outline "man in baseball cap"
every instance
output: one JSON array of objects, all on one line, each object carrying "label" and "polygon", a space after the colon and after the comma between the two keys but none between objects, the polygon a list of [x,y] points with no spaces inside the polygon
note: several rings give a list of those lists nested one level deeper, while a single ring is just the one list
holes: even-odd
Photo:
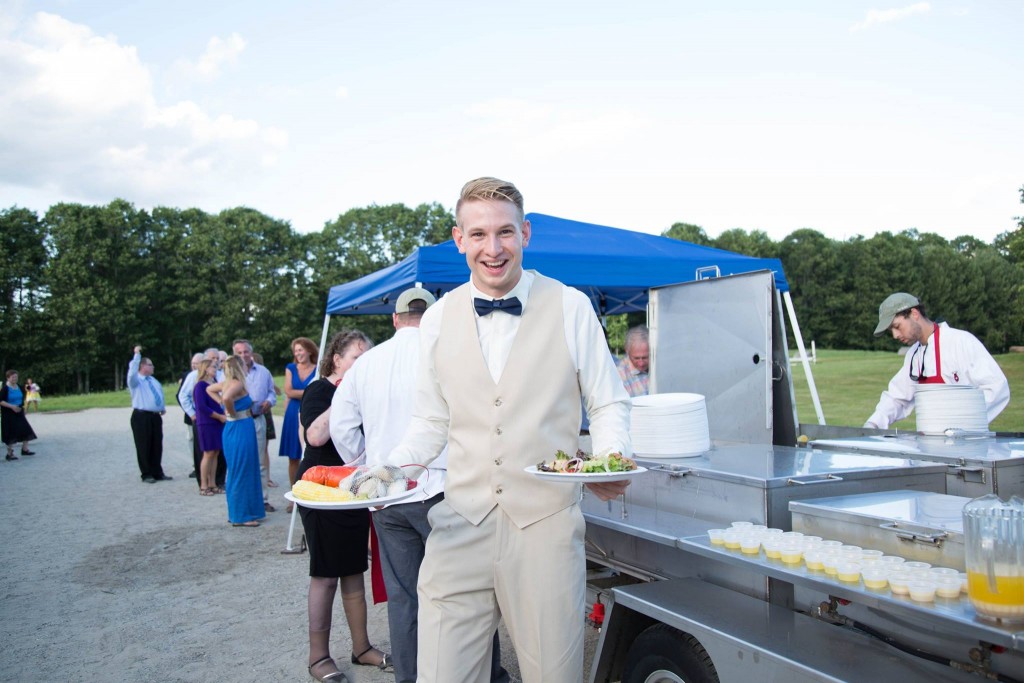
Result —
[{"label": "man in baseball cap", "polygon": [[874,412],[865,423],[866,428],[887,429],[891,424],[908,416],[913,411],[916,385],[933,384],[971,385],[982,390],[986,402],[988,421],[992,421],[1008,404],[1010,394],[1007,379],[999,366],[978,339],[969,332],[953,328],[944,322],[936,324],[926,316],[924,307],[916,296],[902,291],[888,296],[879,306],[879,320],[873,335],[880,336],[889,330],[894,338],[910,346],[901,369],[889,383],[887,390],[883,392]]}]

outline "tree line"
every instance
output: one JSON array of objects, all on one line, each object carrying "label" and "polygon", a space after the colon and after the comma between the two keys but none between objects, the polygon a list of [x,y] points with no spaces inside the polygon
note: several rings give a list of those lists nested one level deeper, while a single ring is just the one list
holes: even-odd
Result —
[{"label": "tree line", "polygon": [[[0,211],[0,240],[4,246],[0,267],[0,364],[33,379],[52,394],[122,389],[132,346],[138,342],[155,362],[157,377],[170,382],[187,368],[191,354],[209,347],[228,348],[235,338],[248,338],[276,373],[291,359],[289,343],[297,335],[320,340],[328,289],[400,261],[416,247],[448,241],[454,216],[439,204],[370,206],[348,210],[316,233],[298,234],[287,222],[241,206],[216,213],[159,206],[149,213],[120,198],[102,207],[60,202],[42,215],[17,206]],[[872,337],[879,301],[894,291],[911,291],[921,297],[930,315],[974,332],[993,353],[1024,342],[1024,216],[1017,227],[988,244],[968,235],[951,240],[914,230],[837,241],[811,229],[798,229],[776,243],[764,231],[733,229],[712,239],[699,226],[676,222],[662,235],[755,256],[780,258],[787,276],[804,337],[830,349],[893,349],[893,340]],[[378,342],[393,332],[388,316],[363,316],[355,320],[334,318],[331,330],[356,324]],[[612,345],[626,327],[624,319],[612,326]]]}]

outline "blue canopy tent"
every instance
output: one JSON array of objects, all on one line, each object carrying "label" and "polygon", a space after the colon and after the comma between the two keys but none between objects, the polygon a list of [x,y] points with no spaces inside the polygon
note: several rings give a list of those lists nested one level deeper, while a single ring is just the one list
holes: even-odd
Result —
[{"label": "blue canopy tent", "polygon": [[[824,421],[782,265],[778,259],[753,257],[654,235],[565,219],[532,212],[525,217],[531,221],[532,233],[529,245],[524,251],[524,266],[576,288],[587,294],[599,316],[646,310],[649,288],[715,277],[765,270],[773,271],[775,284],[785,302],[820,422]],[[401,291],[418,284],[439,297],[469,280],[469,272],[464,255],[460,254],[453,241],[419,248],[401,262],[350,282],[332,287],[329,293],[321,346],[325,346],[330,317],[334,315],[390,314]]]},{"label": "blue canopy tent", "polygon": [[[658,236],[532,213],[527,215],[532,227],[531,243],[524,251],[524,267],[538,271],[587,293],[599,316],[646,310],[648,288],[710,277],[762,270],[773,270],[777,288],[784,292],[789,291],[780,260],[757,258]],[[393,311],[394,301],[401,292],[417,283],[438,296],[469,280],[469,272],[464,255],[459,254],[453,240],[441,244],[419,248],[401,262],[350,282],[332,287],[328,295],[327,315],[387,314]]]}]

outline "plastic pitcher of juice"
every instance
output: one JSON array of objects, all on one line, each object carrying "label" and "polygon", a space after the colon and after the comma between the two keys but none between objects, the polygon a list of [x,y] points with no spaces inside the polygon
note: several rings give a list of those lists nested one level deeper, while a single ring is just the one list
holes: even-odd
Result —
[{"label": "plastic pitcher of juice", "polygon": [[1009,622],[1024,622],[1024,500],[1014,495],[1007,503],[992,493],[965,504],[963,512],[966,569],[968,576],[968,596],[979,616]]}]

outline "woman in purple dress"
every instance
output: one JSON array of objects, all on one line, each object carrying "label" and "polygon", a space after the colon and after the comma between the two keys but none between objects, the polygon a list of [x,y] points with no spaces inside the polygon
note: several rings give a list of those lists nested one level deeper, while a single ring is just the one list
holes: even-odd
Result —
[{"label": "woman in purple dress", "polygon": [[218,460],[218,454],[222,449],[222,436],[225,420],[224,407],[208,395],[207,387],[216,382],[217,361],[203,359],[197,368],[198,378],[193,393],[193,399],[196,412],[196,425],[202,457],[199,470],[200,484],[200,495],[211,496],[217,493],[223,493],[224,489],[216,486],[216,472]]}]

